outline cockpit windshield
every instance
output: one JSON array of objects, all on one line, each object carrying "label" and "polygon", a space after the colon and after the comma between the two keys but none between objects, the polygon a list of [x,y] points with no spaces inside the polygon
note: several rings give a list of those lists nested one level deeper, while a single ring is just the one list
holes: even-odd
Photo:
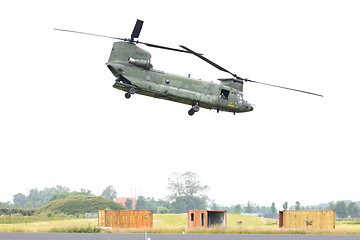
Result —
[{"label": "cockpit windshield", "polygon": [[239,91],[238,95],[237,96],[239,105],[241,106],[243,103],[243,93]]}]

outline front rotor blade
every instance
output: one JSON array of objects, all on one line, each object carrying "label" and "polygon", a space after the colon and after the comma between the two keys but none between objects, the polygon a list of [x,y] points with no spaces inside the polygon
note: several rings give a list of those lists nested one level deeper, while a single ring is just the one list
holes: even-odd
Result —
[{"label": "front rotor blade", "polygon": [[323,97],[323,95],[318,94],[301,90],[285,87],[271,84],[260,82],[255,81],[244,78],[239,77],[226,69],[208,59],[203,56],[202,56],[190,49],[182,45],[179,46],[185,49],[189,52],[200,58],[213,66],[222,71],[229,73],[235,77],[237,79],[233,79],[241,82],[243,81],[256,83],[274,87],[290,90],[304,93],[314,95]]},{"label": "front rotor blade", "polygon": [[95,36],[99,37],[103,37],[113,39],[121,40],[126,41],[126,39],[124,38],[120,38],[108,36],[96,34],[82,32],[70,30],[60,29],[53,28],[55,29],[53,30],[68,32],[81,34]]},{"label": "front rotor blade", "polygon": [[237,78],[236,74],[231,73],[231,72],[217,64],[208,59],[201,55],[186,47],[182,45],[180,45],[180,47],[186,50],[190,53],[191,53],[208,63],[220,70],[231,74],[232,75],[236,78]]},{"label": "front rotor blade", "polygon": [[143,22],[143,21],[138,19],[134,27],[133,31],[131,35],[131,39],[133,42],[134,38],[138,38],[140,34],[142,28]]},{"label": "front rotor blade", "polygon": [[288,90],[290,90],[299,92],[313,95],[323,97],[323,95],[318,94],[314,93],[301,90],[285,87],[271,84],[255,81],[247,79],[243,79],[241,78],[242,82],[243,81],[249,82],[256,83],[269,86],[280,88]]}]

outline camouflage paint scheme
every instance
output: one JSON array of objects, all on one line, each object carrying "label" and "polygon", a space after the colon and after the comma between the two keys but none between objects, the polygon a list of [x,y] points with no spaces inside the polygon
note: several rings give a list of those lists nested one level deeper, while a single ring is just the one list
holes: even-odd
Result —
[{"label": "camouflage paint scheme", "polygon": [[222,84],[217,84],[188,77],[181,76],[153,69],[151,63],[151,54],[133,43],[127,42],[114,42],[107,66],[117,79],[113,87],[127,92],[127,99],[134,93],[186,104],[194,106],[188,111],[190,115],[191,110],[196,108],[195,112],[200,108],[214,109],[218,111],[224,111],[236,113],[253,111],[253,107],[242,98],[243,83],[232,79],[219,79]]}]

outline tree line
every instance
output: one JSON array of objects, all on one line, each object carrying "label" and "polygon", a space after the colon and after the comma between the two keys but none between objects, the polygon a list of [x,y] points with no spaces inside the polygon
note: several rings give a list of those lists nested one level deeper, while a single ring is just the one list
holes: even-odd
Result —
[{"label": "tree line", "polygon": [[[160,212],[164,213],[168,212],[177,213],[181,213],[186,212],[191,209],[206,209],[208,200],[207,193],[209,187],[200,183],[198,175],[192,172],[186,172],[184,173],[174,173],[171,178],[168,179],[168,188],[172,193],[170,196],[163,200],[156,200],[153,198],[146,198],[140,195],[137,199],[136,209],[142,209],[153,210],[154,213]],[[45,205],[51,201],[78,195],[92,196],[94,195],[91,190],[83,189],[80,191],[72,191],[67,187],[59,185],[55,187],[42,189],[41,191],[36,188],[30,190],[28,196],[22,193],[18,193],[13,196],[13,203],[0,203],[0,208],[38,208]],[[118,195],[114,187],[111,185],[104,189],[101,195],[103,197],[114,201]],[[130,199],[128,199],[125,204],[126,207],[131,209],[132,203]]]},{"label": "tree line", "polygon": [[[167,198],[157,200],[152,197],[137,196],[135,209],[140,210],[151,210],[155,213],[184,213],[190,210],[199,210],[209,208],[215,210],[226,210],[230,213],[239,213],[252,214],[263,217],[274,218],[278,218],[278,209],[273,201],[270,206],[261,206],[249,201],[245,204],[238,204],[230,206],[226,206],[218,205],[214,200],[210,200],[207,195],[209,187],[200,183],[199,176],[195,173],[189,171],[184,173],[179,173],[175,172],[168,180],[168,189],[171,193]],[[13,205],[9,202],[5,203],[0,203],[0,208],[6,209],[13,208],[38,208],[54,200],[78,195],[95,196],[90,190],[82,189],[79,191],[71,191],[66,187],[59,185],[52,188],[46,188],[42,190],[35,189],[31,189],[28,195],[18,193],[13,196]],[[281,206],[283,210],[336,210],[336,216],[340,218],[351,217],[360,217],[360,202],[345,201],[331,202],[327,204],[322,204],[311,206],[302,206],[298,200],[292,207],[286,202]],[[118,195],[114,187],[111,185],[104,189],[101,196],[114,201]],[[125,207],[131,209],[132,203],[131,199],[126,200]]]},{"label": "tree line", "polygon": [[[253,214],[261,217],[272,218],[278,218],[278,209],[273,201],[270,206],[261,206],[249,201],[245,204],[238,204],[230,206],[226,206],[218,205],[213,199],[211,202],[207,195],[209,187],[200,183],[198,175],[192,172],[179,173],[175,172],[168,180],[168,189],[173,193],[165,199],[156,200],[153,198],[146,198],[140,195],[137,199],[136,209],[138,210],[142,209],[151,210],[155,213],[183,213],[188,211],[186,210],[197,210],[209,208],[213,210],[226,210],[230,213],[238,213]],[[345,201],[331,202],[327,204],[323,204],[308,206],[302,206],[298,200],[294,205],[290,206],[288,202],[286,202],[281,206],[283,210],[335,210],[336,216],[340,218],[351,217],[355,218],[360,217],[360,202]],[[126,205],[131,206],[132,202],[130,202]]]},{"label": "tree line", "polygon": [[29,193],[30,194],[26,195],[22,193],[18,193],[13,196],[13,204],[9,203],[5,203],[9,206],[7,207],[18,208],[37,208],[42,206],[54,200],[68,197],[69,196],[75,196],[79,195],[92,196],[91,190],[82,189],[79,191],[72,191],[67,187],[59,185],[55,187],[49,188],[45,188],[42,190],[34,189],[30,189]]}]

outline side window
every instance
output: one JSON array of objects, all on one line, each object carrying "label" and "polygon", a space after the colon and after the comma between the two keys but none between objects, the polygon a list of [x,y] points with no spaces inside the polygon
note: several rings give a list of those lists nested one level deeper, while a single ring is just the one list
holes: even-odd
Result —
[{"label": "side window", "polygon": [[194,221],[194,213],[191,213],[191,221]]},{"label": "side window", "polygon": [[226,90],[222,89],[220,94],[220,98],[228,100],[229,92],[230,91]]}]

